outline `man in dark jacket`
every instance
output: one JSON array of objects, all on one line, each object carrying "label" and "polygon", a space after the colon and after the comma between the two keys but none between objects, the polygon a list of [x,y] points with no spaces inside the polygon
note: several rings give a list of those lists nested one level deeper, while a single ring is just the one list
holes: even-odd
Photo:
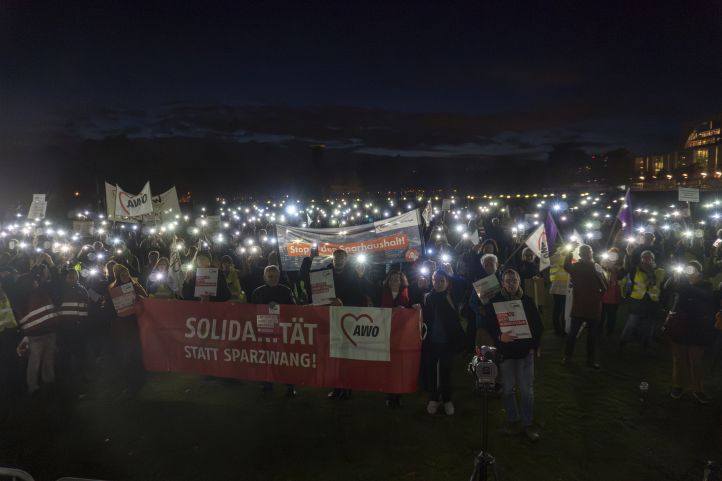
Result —
[{"label": "man in dark jacket", "polygon": [[333,271],[334,284],[336,296],[342,306],[355,306],[360,307],[367,306],[367,303],[363,285],[361,285],[360,279],[354,268],[350,265],[346,251],[339,249],[333,252],[333,261],[331,267]]},{"label": "man in dark jacket", "polygon": [[[328,268],[333,269],[333,275],[336,300],[331,305],[337,305],[363,307],[367,305],[366,296],[364,292],[364,288],[359,281],[359,277],[355,269],[347,262],[348,258],[346,251],[338,249],[333,252],[333,262]],[[351,395],[352,390],[346,389],[335,388],[327,394],[328,399],[348,399]]]},{"label": "man in dark jacket", "polygon": [[270,265],[265,267],[263,276],[264,280],[264,284],[253,291],[251,298],[251,304],[268,304],[272,303],[281,304],[295,304],[291,290],[286,286],[280,284],[280,269],[274,265]]},{"label": "man in dark jacket", "polygon": [[[280,284],[280,269],[274,265],[270,265],[264,268],[264,280],[265,284],[255,289],[252,294],[251,299],[251,304],[295,304],[291,290],[286,286]],[[287,397],[296,397],[295,386],[291,384],[287,384]],[[263,382],[263,390],[267,392],[272,390],[273,386],[272,382]]]},{"label": "man in dark jacket", "polygon": [[571,251],[565,258],[564,269],[569,273],[572,286],[571,328],[566,340],[565,352],[562,361],[563,365],[567,364],[573,354],[576,339],[583,324],[587,325],[587,365],[599,370],[600,366],[596,358],[596,347],[601,319],[602,303],[602,297],[606,289],[606,282],[603,275],[601,266],[595,263],[591,246],[583,244],[579,249],[580,261],[572,263],[573,255]]},{"label": "man in dark jacket", "polygon": [[[502,276],[502,289],[486,306],[488,317],[496,321],[489,323],[492,336],[503,360],[500,366],[503,379],[503,398],[506,414],[505,432],[510,433],[516,432],[516,426],[519,421],[527,437],[532,441],[538,441],[539,435],[533,426],[533,415],[534,393],[533,389],[534,369],[534,357],[540,355],[540,344],[543,327],[540,315],[534,300],[525,294],[520,287],[520,276],[515,270],[507,269]],[[525,317],[531,334],[531,338],[519,338],[512,333],[502,331],[498,322],[497,309],[501,307],[503,302],[521,301]],[[517,407],[515,391],[519,393],[520,402]]]}]

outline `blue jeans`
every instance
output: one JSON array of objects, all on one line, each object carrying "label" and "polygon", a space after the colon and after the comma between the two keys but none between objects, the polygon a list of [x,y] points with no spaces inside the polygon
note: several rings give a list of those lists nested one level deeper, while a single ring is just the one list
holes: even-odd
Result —
[{"label": "blue jeans", "polygon": [[[514,423],[520,421],[524,427],[532,426],[533,416],[534,393],[533,389],[534,375],[534,352],[530,351],[526,357],[521,359],[504,359],[500,366],[500,369],[504,380],[503,389],[503,400],[506,412],[506,418],[507,422]],[[514,390],[515,386],[520,398],[519,408],[517,402]]]}]

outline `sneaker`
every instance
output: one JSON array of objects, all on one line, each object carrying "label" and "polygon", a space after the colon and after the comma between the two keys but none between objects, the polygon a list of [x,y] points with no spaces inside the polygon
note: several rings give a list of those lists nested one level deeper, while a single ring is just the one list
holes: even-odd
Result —
[{"label": "sneaker", "polygon": [[670,396],[674,399],[680,399],[683,393],[683,392],[682,388],[678,387],[673,387],[670,392]]},{"label": "sneaker", "polygon": [[588,361],[587,364],[587,366],[592,368],[596,370],[599,370],[601,367],[599,363],[592,361]]},{"label": "sneaker", "polygon": [[710,401],[709,397],[703,392],[693,392],[693,396],[699,403],[704,404],[708,404]]},{"label": "sneaker", "polygon": [[448,401],[443,404],[445,414],[450,416],[454,415],[455,411],[454,404],[450,401]]},{"label": "sneaker", "polygon": [[336,389],[333,390],[327,394],[327,399],[331,399],[330,400],[338,398],[340,395],[340,391],[342,390]]},{"label": "sneaker", "polygon": [[524,433],[528,439],[532,442],[536,442],[540,439],[540,435],[538,431],[532,426],[528,426],[524,428]]},{"label": "sneaker", "polygon": [[428,402],[427,407],[427,412],[432,415],[436,414],[441,403],[433,400]]}]

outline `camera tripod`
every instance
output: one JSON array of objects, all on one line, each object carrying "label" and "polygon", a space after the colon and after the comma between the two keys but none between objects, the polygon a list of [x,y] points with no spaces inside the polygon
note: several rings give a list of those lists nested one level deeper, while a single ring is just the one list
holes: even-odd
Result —
[{"label": "camera tripod", "polygon": [[477,389],[482,393],[482,441],[481,450],[475,458],[474,468],[469,481],[487,481],[490,472],[493,473],[493,480],[498,481],[498,475],[496,469],[496,460],[494,456],[487,451],[488,447],[488,442],[489,394],[494,392],[495,387],[494,383],[477,383]]}]

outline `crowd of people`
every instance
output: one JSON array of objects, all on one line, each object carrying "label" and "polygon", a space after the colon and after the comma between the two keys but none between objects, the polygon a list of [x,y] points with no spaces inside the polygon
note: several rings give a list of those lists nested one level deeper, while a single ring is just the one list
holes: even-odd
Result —
[{"label": "crowd of people", "polygon": [[[550,268],[540,270],[540,261],[525,244],[525,228],[507,211],[506,215],[465,214],[448,210],[435,215],[423,226],[427,249],[417,262],[383,265],[369,264],[339,248],[325,267],[332,270],[336,296],[331,305],[420,309],[425,323],[420,378],[428,394],[427,413],[454,415],[452,372],[455,358],[485,344],[497,347],[501,372],[496,386],[506,413],[505,433],[523,433],[533,442],[541,436],[534,423],[534,362],[541,356],[542,312],[550,307],[550,331],[564,340],[563,366],[573,362],[576,340],[586,334],[586,362],[591,370],[601,369],[599,339],[616,335],[618,307],[624,302],[627,314],[618,342],[620,351],[637,342],[647,351],[662,334],[670,339],[672,366],[669,395],[678,400],[688,390],[699,403],[710,402],[704,388],[705,357],[714,359],[720,352],[720,290],[709,281],[722,267],[722,234],[711,221],[695,236],[686,229],[645,228],[633,234],[625,234],[618,221],[608,215],[595,225],[595,235],[580,235],[574,230],[551,246]],[[202,232],[181,233],[110,225],[91,236],[76,236],[59,244],[52,236],[31,230],[0,236],[0,383],[13,388],[4,390],[4,397],[22,392],[39,397],[46,387],[61,383],[81,395],[99,358],[110,358],[129,393],[136,393],[145,383],[137,322],[132,312],[120,316],[111,299],[111,289],[131,285],[136,296],[214,302],[312,304],[310,285],[311,259],[307,257],[298,273],[282,270],[271,223],[258,220],[233,241]],[[520,301],[532,335],[521,339],[500,327],[497,314],[498,302]],[[196,268],[219,267],[218,288],[214,296],[195,297]],[[495,276],[499,288],[488,297],[480,296],[473,283]],[[386,393],[385,404],[393,409],[403,403],[399,393]],[[348,389],[332,389],[328,399],[348,399],[353,394]],[[287,396],[297,396],[296,386],[286,385]]]}]

